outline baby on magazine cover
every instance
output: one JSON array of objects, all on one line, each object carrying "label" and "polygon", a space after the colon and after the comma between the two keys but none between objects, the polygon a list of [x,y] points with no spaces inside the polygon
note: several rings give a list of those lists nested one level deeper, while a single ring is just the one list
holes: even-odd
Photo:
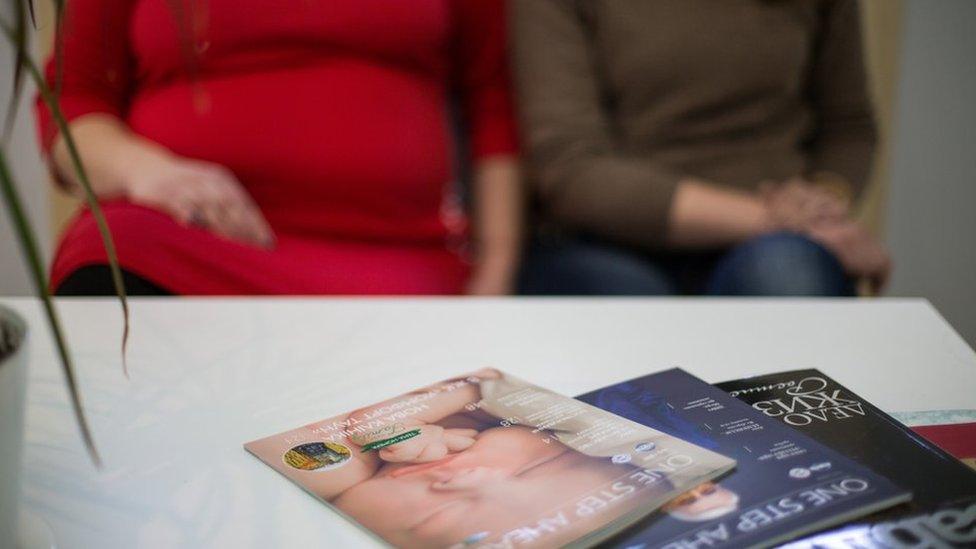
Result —
[{"label": "baby on magazine cover", "polygon": [[[461,547],[486,543],[563,545],[648,503],[650,491],[660,496],[657,506],[675,494],[675,485],[688,488],[689,479],[701,477],[703,472],[729,469],[731,461],[653,430],[604,413],[488,368],[465,377],[454,379],[356,411],[331,423],[345,426],[340,436],[295,447],[284,454],[283,465],[272,465],[394,545],[404,547],[426,546]],[[678,457],[672,472],[657,479],[648,474],[640,497],[628,497],[635,491],[634,480],[618,482],[639,472],[652,457],[658,465],[669,456],[694,456],[695,464]],[[395,422],[370,423],[370,418],[396,416],[402,414]],[[596,494],[586,495],[596,487],[604,487]]]}]

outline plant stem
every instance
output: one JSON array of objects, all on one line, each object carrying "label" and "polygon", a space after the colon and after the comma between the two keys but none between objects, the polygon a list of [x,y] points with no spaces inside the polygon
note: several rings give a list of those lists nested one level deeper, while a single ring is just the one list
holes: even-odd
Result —
[{"label": "plant stem", "polygon": [[124,374],[128,378],[127,357],[127,347],[129,336],[129,310],[127,296],[115,246],[107,221],[85,171],[75,143],[59,104],[36,64],[29,56],[23,55],[20,61],[27,69],[36,85],[43,101],[49,110],[67,147],[71,161],[85,195],[85,199],[95,221],[103,242],[115,289],[123,311],[123,331],[121,350]]},{"label": "plant stem", "polygon": [[57,349],[64,373],[73,410],[86,450],[96,467],[101,467],[101,461],[97,450],[82,406],[75,376],[73,364],[59,318],[48,289],[36,239],[27,219],[21,200],[12,180],[2,149],[0,149],[0,187],[9,211],[14,229],[27,260],[28,269],[36,290],[42,301],[44,309]]}]

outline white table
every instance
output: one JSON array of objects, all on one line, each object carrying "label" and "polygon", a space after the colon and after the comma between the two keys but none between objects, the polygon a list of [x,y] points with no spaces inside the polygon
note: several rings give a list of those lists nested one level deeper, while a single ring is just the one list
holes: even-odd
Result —
[{"label": "white table", "polygon": [[60,547],[256,547],[359,546],[370,539],[241,449],[243,442],[334,415],[467,370],[492,365],[571,395],[678,364],[710,382],[787,369],[817,367],[887,411],[906,411],[945,408],[976,409],[976,355],[925,300],[838,301],[649,299],[567,300],[132,299],[131,380],[123,377],[119,353],[120,313],[112,300],[65,300],[59,303],[78,365],[81,386],[105,466],[98,472],[86,458],[68,408],[61,377],[37,302],[27,299],[0,299],[26,316],[34,331],[30,336],[31,367],[23,485],[25,507],[48,522]]}]

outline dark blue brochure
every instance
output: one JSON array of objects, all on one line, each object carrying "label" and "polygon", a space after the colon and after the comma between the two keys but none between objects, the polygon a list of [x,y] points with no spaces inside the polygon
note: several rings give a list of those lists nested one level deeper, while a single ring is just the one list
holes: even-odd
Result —
[{"label": "dark blue brochure", "polygon": [[716,482],[706,482],[674,499],[661,510],[611,540],[613,546],[629,548],[704,549],[737,547],[768,547],[908,501],[911,494],[872,471],[680,369],[672,369],[600,389],[576,398],[608,411],[737,460],[737,468]]}]

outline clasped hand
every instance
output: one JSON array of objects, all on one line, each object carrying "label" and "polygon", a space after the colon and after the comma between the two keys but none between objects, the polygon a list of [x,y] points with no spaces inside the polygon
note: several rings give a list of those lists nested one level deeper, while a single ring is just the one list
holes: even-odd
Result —
[{"label": "clasped hand", "polygon": [[874,291],[880,291],[886,283],[891,269],[890,257],[884,246],[858,222],[851,218],[849,199],[801,179],[793,179],[784,183],[763,185],[760,193],[765,202],[773,227],[802,233],[821,244],[835,255],[850,275],[868,279]]}]

